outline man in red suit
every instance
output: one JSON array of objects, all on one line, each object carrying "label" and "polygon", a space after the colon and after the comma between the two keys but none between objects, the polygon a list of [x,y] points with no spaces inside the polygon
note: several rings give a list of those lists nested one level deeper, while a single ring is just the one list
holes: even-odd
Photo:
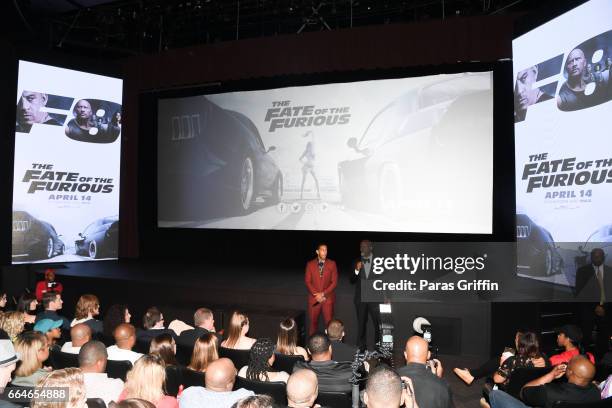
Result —
[{"label": "man in red suit", "polygon": [[308,291],[308,313],[310,320],[309,336],[313,334],[317,331],[319,316],[322,311],[326,326],[333,317],[335,298],[335,290],[338,280],[338,274],[335,261],[327,259],[327,244],[319,244],[316,251],[317,257],[306,264],[305,277],[305,281]]}]

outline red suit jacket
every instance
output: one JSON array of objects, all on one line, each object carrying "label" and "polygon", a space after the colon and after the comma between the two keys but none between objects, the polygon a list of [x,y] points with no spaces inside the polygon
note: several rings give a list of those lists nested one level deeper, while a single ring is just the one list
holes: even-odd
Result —
[{"label": "red suit jacket", "polygon": [[305,278],[305,283],[308,289],[308,301],[311,305],[316,302],[314,293],[324,292],[327,302],[335,303],[335,290],[338,280],[338,274],[335,261],[328,259],[324,262],[322,277],[320,276],[318,262],[318,257],[306,263]]}]

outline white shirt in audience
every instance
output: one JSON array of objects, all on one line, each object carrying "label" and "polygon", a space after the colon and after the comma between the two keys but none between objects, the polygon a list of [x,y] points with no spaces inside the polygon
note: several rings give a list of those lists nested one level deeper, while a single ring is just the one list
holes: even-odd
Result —
[{"label": "white shirt in audience", "polygon": [[143,354],[129,350],[121,349],[116,345],[107,347],[108,359],[111,360],[123,361],[125,360],[130,361],[133,365]]},{"label": "white shirt in audience", "polygon": [[70,341],[65,343],[64,344],[61,348],[61,352],[63,352],[73,354],[79,354],[81,347],[73,347],[71,342]]},{"label": "white shirt in audience", "polygon": [[179,398],[179,408],[230,408],[236,401],[249,396],[255,395],[253,391],[248,390],[241,388],[235,391],[221,392],[212,391],[200,386],[192,386],[185,389]]},{"label": "white shirt in audience", "polygon": [[124,387],[124,382],[120,379],[108,378],[107,373],[84,373],[84,382],[86,390],[86,398],[102,398],[108,407],[111,400],[116,402]]}]

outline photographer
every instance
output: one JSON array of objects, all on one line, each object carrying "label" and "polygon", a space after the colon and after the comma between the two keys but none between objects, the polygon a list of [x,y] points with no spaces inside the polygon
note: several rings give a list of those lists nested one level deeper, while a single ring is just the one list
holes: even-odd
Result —
[{"label": "photographer", "polygon": [[445,408],[454,407],[451,390],[447,382],[442,379],[443,369],[441,362],[436,359],[429,360],[430,355],[429,348],[429,344],[422,337],[416,336],[412,336],[406,343],[404,354],[406,361],[406,366],[399,368],[398,373],[403,377],[409,377],[414,385],[414,391],[418,405],[422,407],[435,408]]},{"label": "photographer", "polygon": [[363,398],[364,402],[368,408],[387,408],[404,406],[407,408],[419,408],[414,397],[414,390],[412,382],[409,377],[401,377],[393,370],[386,366],[382,365],[373,370],[368,378]]},{"label": "photographer", "polygon": [[63,290],[63,287],[61,283],[55,281],[55,270],[49,268],[44,271],[45,280],[37,282],[35,291],[37,300],[40,303],[45,292],[53,292],[61,294]]}]

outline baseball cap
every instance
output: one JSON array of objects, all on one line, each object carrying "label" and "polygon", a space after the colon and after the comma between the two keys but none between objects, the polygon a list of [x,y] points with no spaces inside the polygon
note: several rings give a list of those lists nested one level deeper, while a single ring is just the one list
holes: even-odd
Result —
[{"label": "baseball cap", "polygon": [[33,330],[38,331],[44,334],[53,329],[61,327],[63,323],[62,320],[41,319],[41,320],[37,322],[34,326]]}]

